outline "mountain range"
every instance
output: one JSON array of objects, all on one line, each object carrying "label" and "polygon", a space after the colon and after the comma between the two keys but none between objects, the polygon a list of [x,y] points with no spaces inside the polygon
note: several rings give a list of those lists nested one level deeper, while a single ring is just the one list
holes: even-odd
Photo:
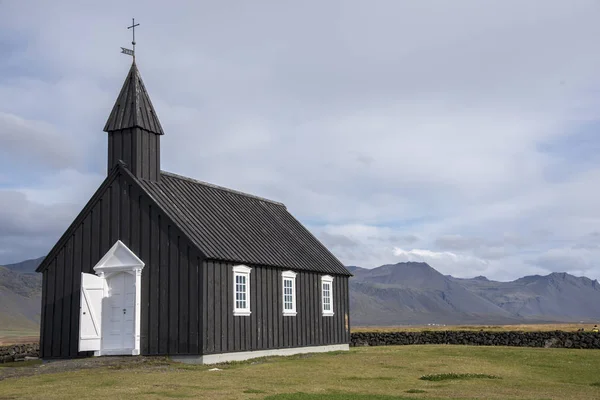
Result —
[{"label": "mountain range", "polygon": [[[350,302],[352,326],[377,326],[443,324],[504,324],[570,322],[600,322],[600,285],[598,281],[563,273],[554,273],[544,276],[536,275],[528,276],[509,282],[492,281],[483,276],[467,279],[444,275],[425,263],[409,262],[381,266],[371,269],[352,266],[347,267],[354,276],[350,278]],[[34,271],[44,257],[0,267],[0,329],[21,330],[35,330],[39,328],[41,296],[41,276]]]},{"label": "mountain range", "polygon": [[598,281],[563,273],[554,273],[544,276],[536,275],[528,276],[509,282],[493,281],[481,276],[469,279],[463,279],[444,275],[425,263],[409,262],[368,269],[353,266],[348,268],[355,275],[350,280],[350,306],[353,325],[378,325],[383,326],[398,325],[447,324],[501,324],[600,321],[600,285]]}]

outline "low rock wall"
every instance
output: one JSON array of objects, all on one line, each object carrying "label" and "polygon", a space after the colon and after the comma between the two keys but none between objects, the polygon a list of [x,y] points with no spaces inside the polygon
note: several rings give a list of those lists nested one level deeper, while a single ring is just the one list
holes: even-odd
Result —
[{"label": "low rock wall", "polygon": [[504,332],[478,331],[441,331],[403,332],[352,332],[350,346],[412,345],[421,344],[440,344],[486,346],[512,346],[527,347],[600,349],[600,334],[591,332],[567,332],[563,331],[529,332],[508,331]]},{"label": "low rock wall", "polygon": [[[504,332],[478,331],[440,331],[406,332],[352,332],[350,346],[373,346],[434,344],[489,346],[506,346],[529,347],[593,349],[600,349],[600,334],[591,332],[567,332],[563,331],[529,332],[508,331]],[[0,346],[0,363],[24,360],[28,357],[39,358],[39,343],[29,343],[4,346]]]},{"label": "low rock wall", "polygon": [[0,363],[2,363],[25,360],[27,356],[28,357],[35,358],[39,357],[39,343],[30,343],[26,344],[19,344],[3,346],[0,346]]}]

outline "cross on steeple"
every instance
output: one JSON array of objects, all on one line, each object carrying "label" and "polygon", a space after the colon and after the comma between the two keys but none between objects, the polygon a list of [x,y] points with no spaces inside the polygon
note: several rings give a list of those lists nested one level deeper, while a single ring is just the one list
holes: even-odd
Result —
[{"label": "cross on steeple", "polygon": [[136,46],[135,37],[135,27],[141,25],[138,23],[139,24],[135,24],[135,20],[136,19],[132,18],[132,26],[129,26],[128,29],[132,29],[133,38],[132,42],[134,55],[135,57],[135,44]]},{"label": "cross on steeple", "polygon": [[122,53],[127,54],[133,56],[135,62],[135,44],[136,46],[135,37],[135,27],[140,25],[139,23],[137,24],[136,25],[135,20],[136,19],[132,18],[132,25],[126,28],[128,29],[132,29],[133,40],[132,41],[133,48],[132,50],[121,47],[122,51]]}]

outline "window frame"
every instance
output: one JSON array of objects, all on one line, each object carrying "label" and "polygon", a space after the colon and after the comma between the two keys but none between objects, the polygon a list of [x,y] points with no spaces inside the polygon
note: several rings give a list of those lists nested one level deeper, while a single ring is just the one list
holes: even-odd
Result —
[{"label": "window frame", "polygon": [[[281,273],[282,277],[281,281],[282,285],[282,310],[283,316],[297,316],[296,297],[296,279],[297,273],[291,271],[286,271]],[[286,297],[285,288],[286,290],[285,284],[286,280],[292,280],[292,287],[291,285],[292,292],[291,294],[292,298],[292,309],[286,309]]]},{"label": "window frame", "polygon": [[[334,311],[333,281],[333,277],[329,275],[321,276],[321,306],[322,316],[332,316],[335,314]],[[325,291],[324,287],[327,283],[329,286],[329,297],[328,295],[330,308],[329,310],[325,310]]]},{"label": "window frame", "polygon": [[[234,316],[248,316],[251,314],[250,293],[251,288],[250,283],[250,274],[252,269],[244,265],[237,265],[232,268],[233,272],[232,288],[233,290],[233,312]],[[237,307],[237,277],[239,276],[245,278],[245,307]]]}]

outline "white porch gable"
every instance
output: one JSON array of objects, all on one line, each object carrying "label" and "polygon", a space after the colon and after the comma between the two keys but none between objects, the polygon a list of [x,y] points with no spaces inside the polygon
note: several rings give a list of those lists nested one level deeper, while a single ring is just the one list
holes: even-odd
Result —
[{"label": "white porch gable", "polygon": [[144,263],[124,244],[119,240],[112,246],[112,247],[93,268],[97,274],[115,272],[140,270],[144,268]]}]

